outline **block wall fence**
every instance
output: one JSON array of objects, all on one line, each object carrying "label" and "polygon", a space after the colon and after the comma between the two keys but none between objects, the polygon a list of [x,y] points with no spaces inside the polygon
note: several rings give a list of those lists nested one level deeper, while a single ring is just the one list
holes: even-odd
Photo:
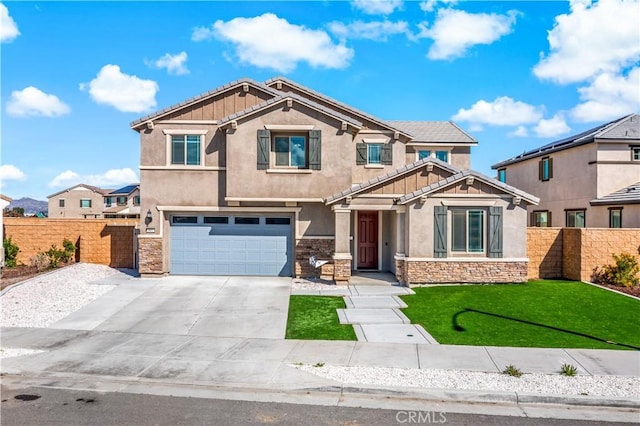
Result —
[{"label": "block wall fence", "polygon": [[16,218],[4,217],[4,236],[11,239],[20,249],[17,259],[18,263],[30,264],[30,258],[40,252],[47,251],[53,243],[60,249],[65,238],[75,243],[78,249],[76,255],[76,261],[81,262],[101,264],[116,268],[136,268],[136,243],[135,231],[138,220],[130,219],[65,219],[33,218]]}]

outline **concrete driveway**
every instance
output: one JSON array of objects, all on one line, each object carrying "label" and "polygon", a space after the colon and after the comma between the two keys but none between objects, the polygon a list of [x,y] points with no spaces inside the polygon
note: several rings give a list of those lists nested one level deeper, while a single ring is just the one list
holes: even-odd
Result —
[{"label": "concrete driveway", "polygon": [[171,276],[158,279],[137,279],[124,281],[115,289],[50,327],[60,329],[87,330],[177,335],[284,339],[287,318],[291,279],[276,277],[215,277]]}]

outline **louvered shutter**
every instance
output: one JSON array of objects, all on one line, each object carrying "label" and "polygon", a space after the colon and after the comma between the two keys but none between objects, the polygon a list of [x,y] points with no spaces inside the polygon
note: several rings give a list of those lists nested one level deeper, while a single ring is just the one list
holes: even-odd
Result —
[{"label": "louvered shutter", "polygon": [[257,170],[265,170],[269,168],[270,135],[270,131],[265,129],[259,129],[257,132]]},{"label": "louvered shutter", "polygon": [[548,176],[550,180],[551,179],[553,178],[553,158],[548,158],[548,166],[549,172]]},{"label": "louvered shutter", "polygon": [[447,206],[434,206],[434,258],[447,258]]},{"label": "louvered shutter", "polygon": [[392,145],[389,143],[385,144],[382,144],[381,149],[381,163],[384,165],[392,165],[393,161],[392,160]]},{"label": "louvered shutter", "polygon": [[313,170],[321,170],[321,130],[311,130],[309,133],[309,168]]},{"label": "louvered shutter", "polygon": [[489,247],[488,254],[490,258],[503,258],[503,208],[499,206],[493,206],[489,208],[489,241],[488,243]]},{"label": "louvered shutter", "polygon": [[358,165],[362,165],[367,164],[367,145],[364,143],[357,143],[356,146],[356,164]]}]

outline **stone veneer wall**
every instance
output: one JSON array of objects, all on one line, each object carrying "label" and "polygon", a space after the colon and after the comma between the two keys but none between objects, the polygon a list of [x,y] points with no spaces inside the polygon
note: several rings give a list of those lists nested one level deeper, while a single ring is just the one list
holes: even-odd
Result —
[{"label": "stone veneer wall", "polygon": [[405,265],[405,283],[409,285],[418,284],[447,283],[514,283],[525,282],[527,278],[527,261],[512,261],[490,260],[474,261],[448,260],[438,260],[416,261],[408,260],[404,261]]},{"label": "stone veneer wall", "polygon": [[528,279],[536,279],[559,278],[563,277],[563,232],[562,228],[546,228],[532,227],[527,229],[527,257],[529,258],[528,273]]},{"label": "stone veneer wall", "polygon": [[61,249],[64,238],[77,245],[76,261],[90,263],[101,264],[116,268],[134,268],[135,256],[135,231],[138,219],[73,219],[29,218],[14,218],[6,217],[4,221],[4,232],[5,238],[11,237],[12,241],[17,244],[20,250],[16,261],[29,265],[31,257],[41,252],[46,251],[54,244]]},{"label": "stone veneer wall", "polygon": [[334,280],[338,283],[343,282],[347,282],[351,277],[351,260],[347,259],[334,259]]},{"label": "stone veneer wall", "polygon": [[395,259],[395,275],[397,279],[400,284],[405,284],[406,282],[405,269],[405,260],[401,259]]},{"label": "stone veneer wall", "polygon": [[[333,239],[297,239],[295,249],[295,268],[294,275],[297,277],[332,277],[334,273],[334,266],[332,258],[335,244]],[[330,262],[318,268],[314,268],[309,262],[310,256],[316,256],[316,260],[326,260]]]},{"label": "stone veneer wall", "polygon": [[139,273],[142,275],[161,275],[165,273],[163,269],[163,242],[161,238],[139,238],[138,241],[139,263]]}]

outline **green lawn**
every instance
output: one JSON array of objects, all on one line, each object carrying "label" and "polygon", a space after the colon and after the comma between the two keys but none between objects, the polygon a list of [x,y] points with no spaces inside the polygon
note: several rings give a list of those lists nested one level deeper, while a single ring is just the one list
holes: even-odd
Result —
[{"label": "green lawn", "polygon": [[451,286],[414,288],[416,295],[401,296],[409,308],[402,310],[412,323],[421,324],[439,343],[446,344],[497,346],[576,348],[640,349],[640,301],[579,282],[543,280],[511,285]]},{"label": "green lawn", "polygon": [[343,297],[315,296],[294,295],[290,297],[286,336],[287,339],[320,340],[357,340],[352,325],[340,325],[336,309],[345,308]]}]

